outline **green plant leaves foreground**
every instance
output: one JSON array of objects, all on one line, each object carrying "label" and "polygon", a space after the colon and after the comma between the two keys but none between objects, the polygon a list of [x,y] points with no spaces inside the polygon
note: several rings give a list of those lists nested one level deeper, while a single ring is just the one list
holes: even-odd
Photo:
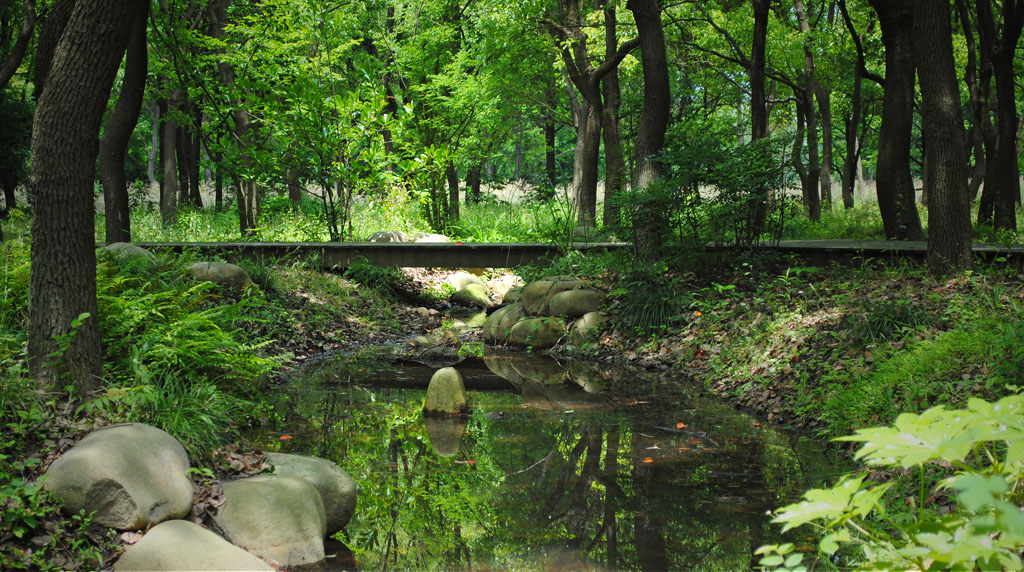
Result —
[{"label": "green plant leaves foreground", "polygon": [[[1024,547],[1024,517],[1020,487],[1024,469],[1024,396],[1015,394],[993,403],[971,398],[966,409],[948,410],[941,406],[916,414],[900,414],[893,426],[862,429],[838,440],[864,443],[855,456],[872,466],[895,469],[916,469],[921,476],[921,497],[913,515],[897,514],[903,506],[892,506],[893,515],[886,511],[885,494],[895,483],[866,483],[867,474],[843,477],[833,488],[808,490],[801,501],[781,508],[774,519],[785,531],[807,523],[819,529],[821,537],[818,547],[819,557],[844,556],[846,564],[865,570],[883,569],[1024,570],[1020,555]],[[762,569],[776,569],[780,565],[781,547],[767,546],[757,553],[770,555],[761,560]],[[946,491],[954,493],[958,510],[942,514],[934,500]],[[931,495],[924,494],[925,469],[952,473],[938,481]],[[846,545],[853,550],[839,552]]]}]

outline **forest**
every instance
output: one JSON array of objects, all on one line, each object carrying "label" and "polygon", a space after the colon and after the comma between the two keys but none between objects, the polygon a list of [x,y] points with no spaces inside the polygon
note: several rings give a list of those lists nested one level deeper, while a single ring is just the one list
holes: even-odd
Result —
[{"label": "forest", "polygon": [[[1024,0],[367,0],[0,0],[0,258],[0,491],[0,568],[125,570],[146,526],[114,526],[99,512],[77,511],[46,476],[103,427],[126,423],[156,427],[180,443],[195,496],[188,519],[226,537],[224,496],[233,484],[274,471],[269,454],[328,458],[359,491],[359,508],[316,542],[338,543],[338,569],[506,568],[677,569],[703,553],[700,569],[1019,569],[1022,564],[1024,301],[1020,234]],[[409,239],[456,243],[545,243],[560,252],[552,261],[513,268],[393,268],[362,261],[327,270],[317,258],[204,257],[195,243],[357,243]],[[449,364],[462,369],[474,401],[451,427],[427,415],[430,391],[380,383]],[[796,240],[853,249],[826,262],[778,248]],[[554,311],[554,288],[601,300],[587,312]],[[535,331],[516,344],[512,331],[533,319],[556,325],[550,345]],[[195,271],[231,262],[242,274],[237,283]],[[296,566],[237,541],[272,570]],[[534,312],[525,297],[541,283],[552,295]],[[854,252],[872,240],[893,252]],[[480,283],[477,300],[461,296],[470,281]],[[809,439],[824,452],[807,454],[796,444]],[[806,459],[836,457],[825,470]],[[439,436],[455,436],[450,456]],[[707,477],[736,472],[737,482]]]}]

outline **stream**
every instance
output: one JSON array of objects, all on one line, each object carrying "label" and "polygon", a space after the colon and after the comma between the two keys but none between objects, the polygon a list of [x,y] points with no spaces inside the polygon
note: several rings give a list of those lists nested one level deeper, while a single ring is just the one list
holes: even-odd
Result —
[{"label": "stream", "polygon": [[[421,412],[426,388],[435,367],[400,358],[387,348],[368,348],[357,353],[335,356],[301,371],[272,395],[277,420],[251,440],[267,449],[323,457],[338,463],[356,480],[359,497],[355,515],[340,538],[347,547],[332,569],[392,570],[749,570],[756,547],[781,540],[767,513],[795,499],[803,491],[835,475],[841,468],[820,443],[778,430],[711,397],[693,382],[586,362],[561,363],[545,355],[489,353],[456,363],[470,396],[471,413],[464,419],[424,419]],[[793,537],[798,546],[807,539]]]}]

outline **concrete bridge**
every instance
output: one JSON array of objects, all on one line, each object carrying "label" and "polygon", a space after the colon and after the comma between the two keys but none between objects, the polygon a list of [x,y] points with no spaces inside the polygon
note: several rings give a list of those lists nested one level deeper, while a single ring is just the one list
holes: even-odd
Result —
[{"label": "concrete bridge", "polygon": [[[318,260],[321,268],[345,268],[362,259],[379,266],[443,268],[511,268],[550,260],[561,254],[563,246],[543,243],[417,243],[263,242],[140,242],[136,245],[152,250],[170,249],[178,252],[192,250],[205,257],[219,255],[229,259],[257,257],[272,258],[298,258]],[[833,261],[844,262],[869,259],[886,260],[895,258],[924,259],[928,248],[924,241],[799,240],[791,240],[772,245],[755,246],[756,250],[793,254],[810,264],[822,265]],[[1015,264],[1024,264],[1024,245],[1006,246],[976,243],[973,249],[977,257],[990,260],[1002,257]],[[584,254],[605,251],[632,249],[631,243],[574,243],[570,248]],[[731,250],[731,247],[712,247],[711,250]]]}]

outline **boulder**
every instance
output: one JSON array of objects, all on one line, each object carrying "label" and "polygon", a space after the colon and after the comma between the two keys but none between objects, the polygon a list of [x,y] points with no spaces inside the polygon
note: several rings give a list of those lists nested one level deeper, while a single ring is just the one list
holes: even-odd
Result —
[{"label": "boulder", "polygon": [[459,418],[449,418],[425,417],[425,426],[430,444],[438,456],[445,457],[452,457],[457,454],[465,433],[466,427],[465,419]]},{"label": "boulder", "polygon": [[371,234],[366,240],[366,242],[377,243],[400,243],[409,242],[408,236],[403,231],[379,231]]},{"label": "boulder", "polygon": [[303,478],[268,476],[257,476],[223,484],[224,502],[213,520],[233,543],[256,555],[284,568],[321,562],[325,558],[323,539],[326,533],[326,519],[323,501],[313,484]]},{"label": "boulder", "polygon": [[45,487],[54,493],[68,514],[95,513],[91,519],[97,524],[123,530],[132,530],[145,528],[166,520],[184,517],[191,511],[193,488],[187,473],[189,460],[183,447],[174,437],[159,429],[143,424],[125,424],[113,426],[92,432],[52,464],[46,472]]},{"label": "boulder", "polygon": [[189,271],[196,280],[213,282],[222,286],[236,290],[240,290],[252,282],[249,276],[243,269],[236,265],[222,262],[196,262],[189,267]]},{"label": "boulder", "polygon": [[517,302],[503,307],[495,311],[487,317],[483,325],[483,336],[486,343],[499,344],[503,344],[507,342],[510,329],[516,323],[520,320],[526,317],[525,309],[522,304]]},{"label": "boulder", "polygon": [[150,261],[156,261],[155,255],[143,248],[128,242],[116,242],[104,246],[102,250],[110,253],[119,260],[127,260],[137,258],[143,258]]},{"label": "boulder", "polygon": [[528,380],[522,377],[514,368],[512,362],[512,357],[503,355],[485,355],[483,359],[486,366],[493,373],[507,380],[518,388],[522,387]]},{"label": "boulder", "polygon": [[450,297],[450,301],[454,304],[484,308],[490,305],[490,301],[486,287],[478,284],[470,284],[458,290]]},{"label": "boulder", "polygon": [[468,408],[468,395],[465,389],[461,374],[454,367],[446,367],[438,370],[433,374],[426,393],[424,412],[428,415],[453,416],[462,415]]},{"label": "boulder", "polygon": [[509,304],[521,301],[521,299],[522,286],[516,287],[509,290],[502,296],[502,304]]},{"label": "boulder", "polygon": [[511,328],[509,334],[509,343],[521,347],[531,347],[540,349],[554,347],[565,334],[566,326],[564,320],[557,318],[545,317],[543,318],[531,318],[520,321]]},{"label": "boulder", "polygon": [[559,292],[551,297],[549,303],[549,311],[551,315],[564,316],[572,318],[578,318],[590,312],[597,311],[605,302],[605,293],[594,289],[574,289]]},{"label": "boulder", "polygon": [[277,453],[267,453],[267,462],[274,466],[274,474],[279,476],[302,478],[313,484],[322,499],[326,515],[326,535],[332,535],[345,527],[353,514],[356,504],[356,486],[351,476],[335,463],[325,459],[306,456]]},{"label": "boulder", "polygon": [[429,242],[440,243],[450,243],[452,239],[442,234],[420,232],[413,236],[412,242],[419,243],[425,243]]},{"label": "boulder", "polygon": [[532,282],[523,287],[520,300],[530,316],[541,316],[548,315],[550,299],[555,295],[561,292],[584,287],[587,283],[577,279],[556,277]]},{"label": "boulder", "polygon": [[154,571],[271,571],[275,570],[259,558],[230,543],[213,532],[191,522],[180,520],[171,520],[162,523],[149,530],[135,545],[129,547],[114,565],[115,572]]},{"label": "boulder", "polygon": [[[509,291],[522,285],[522,278],[513,274],[505,274],[485,282],[489,291],[506,302],[504,299]],[[510,300],[509,302],[513,302],[516,300]]]},{"label": "boulder", "polygon": [[486,286],[482,280],[477,276],[471,273],[462,271],[449,275],[446,279],[446,283],[451,286],[454,290],[459,291],[471,284],[476,284],[486,289]]},{"label": "boulder", "polygon": [[586,342],[594,338],[602,330],[609,320],[607,317],[597,312],[588,312],[573,323],[569,335],[569,343],[577,347],[581,346]]}]

